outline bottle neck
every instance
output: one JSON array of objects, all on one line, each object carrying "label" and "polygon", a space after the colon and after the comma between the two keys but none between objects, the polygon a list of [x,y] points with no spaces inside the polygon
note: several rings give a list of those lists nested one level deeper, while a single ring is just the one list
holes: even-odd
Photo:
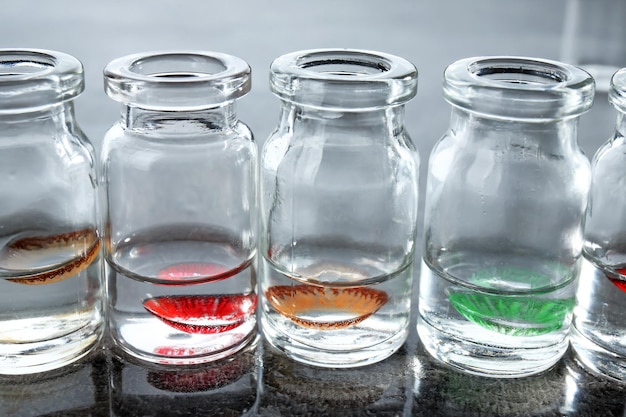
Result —
[{"label": "bottle neck", "polygon": [[545,154],[560,154],[571,151],[580,151],[577,140],[578,118],[572,117],[539,122],[530,120],[509,120],[485,116],[454,107],[451,116],[450,129],[454,137],[470,146],[487,146],[493,149],[500,149],[509,151],[517,149],[541,152]]},{"label": "bottle neck", "polygon": [[405,106],[401,105],[363,111],[327,110],[301,106],[288,102],[283,102],[281,114],[281,125],[285,129],[293,130],[296,136],[301,134],[304,136],[317,134],[324,137],[326,141],[335,139],[339,140],[348,139],[355,140],[359,138],[363,140],[371,139],[377,141],[400,136],[404,131]]},{"label": "bottle neck", "polygon": [[617,113],[616,130],[616,137],[620,137],[622,138],[626,137],[626,112],[623,111],[618,109]]},{"label": "bottle neck", "polygon": [[234,101],[218,107],[191,111],[167,111],[149,110],[132,106],[123,106],[121,114],[121,123],[124,128],[132,131],[136,134],[160,136],[180,136],[206,134],[213,132],[234,129],[237,121]]},{"label": "bottle neck", "polygon": [[35,109],[26,109],[22,112],[0,113],[0,125],[2,125],[3,135],[6,135],[7,131],[13,129],[19,130],[26,129],[39,129],[41,128],[49,130],[53,128],[56,130],[74,126],[74,106],[72,101],[69,101]]}]

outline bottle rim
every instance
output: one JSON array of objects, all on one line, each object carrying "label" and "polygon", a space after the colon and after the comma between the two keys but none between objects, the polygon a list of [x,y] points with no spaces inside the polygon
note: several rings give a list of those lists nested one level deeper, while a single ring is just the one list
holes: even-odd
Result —
[{"label": "bottle rim", "polygon": [[228,103],[247,94],[251,88],[251,68],[245,61],[237,57],[219,52],[191,50],[172,50],[145,52],[128,55],[113,60],[107,64],[104,70],[104,83],[105,93],[114,100],[127,105],[151,110],[174,111],[191,111],[220,106]]},{"label": "bottle rim", "polygon": [[292,52],[276,58],[270,66],[270,90],[282,100],[296,104],[320,109],[361,111],[405,104],[416,95],[418,74],[416,67],[406,59],[386,53],[368,50],[350,49],[313,49]]},{"label": "bottle rim", "polygon": [[626,68],[622,68],[614,73],[611,79],[609,94],[609,102],[615,107],[622,112],[626,112]]},{"label": "bottle rim", "polygon": [[26,48],[20,49],[1,48],[0,53],[0,113],[12,113],[48,107],[52,105],[72,100],[82,93],[84,89],[84,82],[83,65],[77,58],[65,53],[51,50]]},{"label": "bottle rim", "polygon": [[588,110],[592,105],[595,92],[595,82],[590,74],[578,67],[552,60],[526,57],[504,56],[486,56],[461,59],[448,66],[444,72],[443,97],[453,106],[489,117],[508,119],[534,120],[538,121],[555,120],[578,116]]}]

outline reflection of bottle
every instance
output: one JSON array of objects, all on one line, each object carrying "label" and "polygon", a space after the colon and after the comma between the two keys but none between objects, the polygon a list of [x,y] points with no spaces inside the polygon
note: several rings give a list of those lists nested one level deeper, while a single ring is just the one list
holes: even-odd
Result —
[{"label": "reflection of bottle", "polygon": [[20,374],[47,371],[64,366],[80,358],[96,345],[103,330],[101,254],[96,215],[96,188],[93,147],[77,126],[74,117],[74,100],[84,89],[82,64],[76,59],[60,52],[37,50],[0,50],[0,185],[3,202],[0,206],[0,359],[0,374]]},{"label": "reflection of bottle", "polygon": [[564,366],[557,365],[541,373],[522,378],[492,378],[460,372],[454,372],[426,352],[422,344],[418,344],[413,366],[415,379],[413,394],[413,410],[420,410],[419,416],[452,416],[475,417],[493,416],[504,417],[519,417],[523,416],[544,417],[561,415]]},{"label": "reflection of bottle", "polygon": [[616,383],[615,379],[610,378],[590,372],[576,358],[573,352],[568,352],[564,357],[562,362],[565,369],[563,404],[558,415],[571,416],[623,416],[626,409],[626,399],[623,394],[626,387],[623,383]]},{"label": "reflection of bottle", "polygon": [[565,62],[580,66],[591,74],[596,81],[597,91],[608,92],[610,81],[613,74],[622,67],[626,67],[626,27],[623,23],[626,19],[626,3],[622,0],[567,0],[561,59]]},{"label": "reflection of bottle", "polygon": [[584,245],[585,257],[588,261],[582,271],[575,312],[572,343],[579,357],[584,364],[595,370],[621,380],[626,380],[626,275],[624,269],[626,262],[626,195],[620,191],[626,188],[626,95],[626,68],[616,73],[612,80],[609,98],[618,113],[617,125],[613,136],[598,151],[594,157],[592,166],[593,172],[584,232]]},{"label": "reflection of bottle", "polygon": [[587,73],[573,66],[552,61],[512,57],[479,57],[464,59],[452,64],[445,72],[444,96],[453,106],[450,129],[435,146],[430,156],[424,223],[425,237],[420,281],[418,331],[427,351],[435,357],[466,372],[490,376],[511,377],[537,373],[553,365],[566,350],[582,247],[582,219],[586,204],[590,172],[589,163],[577,145],[577,117],[590,107],[594,96],[593,81]]},{"label": "reflection of bottle", "polygon": [[115,349],[111,359],[111,398],[110,403],[113,416],[166,415],[216,415],[241,416],[252,410],[257,398],[257,381],[255,364],[256,350],[256,342],[254,341],[240,351],[235,353],[227,358],[198,366],[165,366],[137,361]]},{"label": "reflection of bottle", "polygon": [[559,365],[539,374],[521,378],[492,378],[451,371],[427,355],[419,346],[417,353],[417,359],[420,365],[417,369],[413,408],[423,412],[419,415],[478,417],[490,416],[507,417],[519,417],[524,416],[543,417],[560,416],[563,397],[564,367]]},{"label": "reflection of bottle", "polygon": [[404,349],[383,361],[366,366],[347,369],[323,369],[296,362],[265,345],[262,358],[263,366],[259,369],[263,372],[259,389],[260,395],[257,408],[257,415],[266,415],[290,417],[295,415],[328,416],[361,416],[365,415],[386,416],[402,415],[402,411],[406,405],[407,385],[409,365],[409,358]]},{"label": "reflection of bottle", "polygon": [[60,369],[32,375],[20,375],[0,376],[0,415],[4,417],[39,416],[109,416],[109,388],[107,359],[103,349],[94,349],[87,355],[71,365]]},{"label": "reflection of bottle", "polygon": [[209,52],[147,52],[111,61],[105,70],[106,93],[124,106],[122,120],[109,130],[103,142],[101,174],[104,206],[105,255],[107,261],[111,332],[116,343],[129,353],[152,362],[184,364],[206,362],[222,358],[242,348],[256,334],[256,219],[257,151],[250,130],[236,118],[235,101],[250,90],[250,68],[243,60],[227,55]]},{"label": "reflection of bottle", "polygon": [[261,165],[262,187],[261,196],[263,273],[260,282],[263,331],[270,343],[296,360],[321,366],[352,367],[380,361],[394,352],[406,341],[409,323],[413,257],[416,229],[419,156],[404,127],[404,104],[417,93],[417,71],[409,61],[383,53],[349,50],[314,50],[288,54],[276,59],[271,66],[271,89],[282,101],[280,125],[264,145]]}]

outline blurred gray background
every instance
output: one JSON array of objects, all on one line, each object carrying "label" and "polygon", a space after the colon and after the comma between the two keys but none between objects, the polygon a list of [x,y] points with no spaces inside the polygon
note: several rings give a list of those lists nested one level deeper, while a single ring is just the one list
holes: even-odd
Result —
[{"label": "blurred gray background", "polygon": [[[416,0],[332,0],[298,1],[274,0],[192,1],[142,0],[82,1],[70,0],[40,1],[4,1],[0,10],[0,47],[33,47],[59,50],[77,56],[85,66],[86,90],[76,103],[78,121],[98,150],[104,133],[119,118],[119,106],[103,93],[102,70],[111,59],[127,54],[151,50],[200,49],[230,53],[246,60],[253,69],[253,90],[238,103],[239,118],[250,126],[260,146],[277,124],[279,102],[268,90],[268,69],[272,60],[282,54],[296,50],[325,47],[345,47],[377,50],[399,55],[413,62],[419,70],[418,96],[407,105],[407,127],[421,154],[423,175],[431,147],[448,127],[449,107],[441,96],[442,72],[447,65],[460,58],[479,55],[520,55],[556,59],[561,58],[567,0]],[[615,116],[604,95],[597,98],[595,108],[583,118],[580,142],[589,157],[612,131]]]}]

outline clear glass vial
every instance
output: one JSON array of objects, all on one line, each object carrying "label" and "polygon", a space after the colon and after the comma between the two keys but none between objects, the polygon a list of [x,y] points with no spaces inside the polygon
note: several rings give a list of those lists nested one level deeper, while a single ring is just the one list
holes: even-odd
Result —
[{"label": "clear glass vial", "polygon": [[432,356],[465,372],[489,376],[514,377],[537,373],[553,365],[566,351],[582,250],[582,225],[590,180],[589,162],[577,144],[577,123],[579,115],[590,108],[594,93],[594,82],[590,75],[577,67],[547,60],[515,57],[480,57],[460,60],[449,66],[444,73],[443,95],[452,107],[450,128],[433,148],[429,161],[425,209],[423,259],[420,278],[418,333],[425,347]]},{"label": "clear glass vial", "polygon": [[109,62],[104,71],[105,90],[110,97],[122,104],[121,120],[108,131],[104,139],[101,165],[102,199],[104,203],[104,232],[111,334],[116,344],[129,354],[147,361],[166,364],[194,364],[223,358],[242,348],[256,336],[256,282],[255,265],[256,243],[257,151],[250,129],[236,117],[235,102],[250,90],[250,69],[247,63],[236,57],[219,53],[198,51],[164,51],[126,56]]},{"label": "clear glass vial", "polygon": [[96,201],[96,180],[93,148],[75,121],[73,100],[84,90],[83,66],[76,58],[57,51],[1,49],[0,54],[0,194],[3,199],[0,210],[0,374],[25,374],[51,370],[68,364],[83,356],[95,346],[102,333],[104,320],[102,315],[100,246],[97,228]]},{"label": "clear glass vial", "polygon": [[626,380],[626,195],[622,194],[626,183],[626,69],[622,69],[613,76],[609,93],[609,100],[617,111],[617,122],[614,135],[598,150],[592,162],[592,178],[584,229],[584,253],[585,261],[581,274],[572,329],[572,345],[580,361],[593,370],[620,380]]},{"label": "clear glass vial", "polygon": [[277,58],[271,65],[270,78],[271,91],[281,99],[280,124],[264,145],[261,159],[262,275],[260,287],[262,329],[269,343],[297,361],[324,367],[352,367],[376,362],[394,353],[404,343],[408,332],[417,212],[419,156],[404,127],[404,104],[416,95],[417,71],[411,63],[399,57],[377,52],[337,49],[294,52]]}]

